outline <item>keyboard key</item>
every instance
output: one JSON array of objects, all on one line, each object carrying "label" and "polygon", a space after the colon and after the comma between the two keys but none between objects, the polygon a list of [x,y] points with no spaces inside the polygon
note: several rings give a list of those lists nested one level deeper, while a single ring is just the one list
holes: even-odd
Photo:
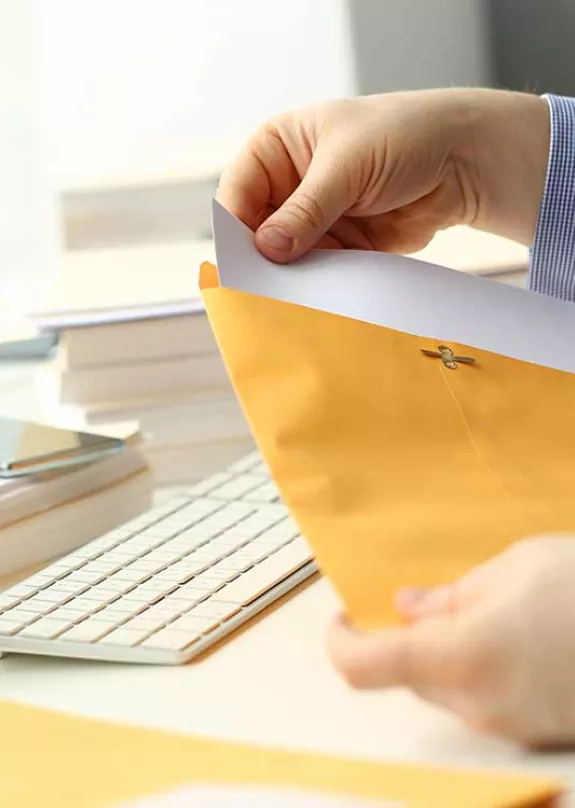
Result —
[{"label": "keyboard key", "polygon": [[73,570],[83,567],[85,563],[85,559],[69,556],[68,556],[51,565],[44,571],[48,573],[55,579],[66,575]]},{"label": "keyboard key", "polygon": [[210,492],[233,478],[231,474],[222,472],[223,473],[217,473],[200,482],[196,483],[193,487],[189,489],[189,493],[193,496],[202,496]]},{"label": "keyboard key", "polygon": [[119,594],[125,593],[133,589],[137,585],[134,581],[119,580],[112,576],[110,576],[91,588],[87,593],[92,597],[97,597],[98,587],[100,587],[106,591],[115,591]]},{"label": "keyboard key", "polygon": [[259,541],[262,542],[268,541],[272,542],[281,541],[288,541],[298,536],[299,532],[297,527],[291,519],[287,519],[278,523],[267,529],[259,536]]},{"label": "keyboard key", "polygon": [[114,610],[124,613],[134,615],[144,610],[147,606],[147,604],[142,605],[140,601],[129,601],[123,597],[113,603]]},{"label": "keyboard key", "polygon": [[[192,549],[199,546],[213,538],[214,534],[222,532],[223,528],[211,525],[206,521],[202,521],[183,531],[176,537],[178,541],[174,547],[179,550],[184,542],[187,548]],[[170,542],[162,546],[165,551],[174,549]],[[185,554],[182,551],[180,555]]]},{"label": "keyboard key", "polygon": [[235,552],[233,555],[238,561],[244,561],[246,569],[262,560],[272,553],[275,548],[264,545],[248,545]]},{"label": "keyboard key", "polygon": [[27,623],[17,619],[14,620],[4,615],[0,615],[0,635],[6,635],[10,636],[18,633]]},{"label": "keyboard key", "polygon": [[239,574],[249,569],[255,562],[253,559],[245,557],[240,553],[230,555],[213,566],[217,573],[221,572],[226,574],[225,577],[227,581]]},{"label": "keyboard key", "polygon": [[129,539],[121,546],[138,557],[143,554],[162,545],[169,537],[152,537],[147,534],[139,534]]},{"label": "keyboard key", "polygon": [[72,595],[80,594],[86,591],[89,587],[89,585],[67,577],[61,581],[59,581],[53,586],[57,589],[52,588],[52,591],[56,591],[67,592]]},{"label": "keyboard key", "polygon": [[124,530],[120,529],[111,532],[94,540],[90,544],[93,549],[98,549],[103,551],[108,550],[116,546],[125,540],[126,535],[131,535]]},{"label": "keyboard key", "polygon": [[75,626],[61,635],[61,639],[69,641],[84,642],[93,642],[98,640],[116,628],[116,624],[113,622],[106,621],[95,618],[89,618]]},{"label": "keyboard key", "polygon": [[204,589],[194,589],[186,587],[187,588],[180,588],[173,594],[177,597],[178,601],[182,601],[188,603],[188,610],[193,605],[206,598],[211,592]]},{"label": "keyboard key", "polygon": [[130,569],[148,573],[153,573],[158,572],[166,567],[166,562],[149,560],[140,559],[140,560],[135,561],[130,565]]},{"label": "keyboard key", "polygon": [[1,616],[19,623],[23,626],[33,622],[38,616],[37,612],[31,611],[26,609],[21,606],[16,606],[8,612]]},{"label": "keyboard key", "polygon": [[104,604],[98,599],[92,599],[84,595],[73,599],[68,606],[76,611],[81,611],[87,614],[93,613],[104,607]]},{"label": "keyboard key", "polygon": [[122,565],[119,563],[114,563],[106,561],[104,556],[104,558],[89,562],[86,566],[82,568],[84,572],[93,573],[101,573],[109,575],[120,569]]},{"label": "keyboard key", "polygon": [[91,542],[76,550],[67,557],[67,559],[81,561],[85,563],[92,560],[96,559],[103,554],[105,550],[96,546],[93,546]]},{"label": "keyboard key", "polygon": [[84,583],[90,585],[95,585],[105,578],[105,573],[90,571],[87,572],[83,569],[71,572],[64,580],[67,581],[76,581],[79,583]]},{"label": "keyboard key", "polygon": [[11,588],[3,596],[19,600],[30,597],[38,592],[38,587],[31,585],[24,584],[20,584],[15,586]]},{"label": "keyboard key", "polygon": [[121,627],[104,636],[100,641],[101,644],[123,646],[128,647],[132,647],[137,645],[150,633],[149,630],[141,629],[136,630]]},{"label": "keyboard key", "polygon": [[187,631],[186,632],[165,628],[152,635],[141,644],[144,647],[165,650],[175,650],[173,651],[183,650],[188,647],[199,638],[201,634],[192,634]]},{"label": "keyboard key", "polygon": [[[161,602],[161,607],[170,610],[175,610],[177,613],[182,614],[190,610],[194,604],[187,598],[178,597],[176,592],[176,596],[170,596]],[[201,599],[201,597],[197,599]]]},{"label": "keyboard key", "polygon": [[206,590],[214,590],[218,587],[225,585],[228,576],[224,576],[225,580],[211,576],[211,569],[193,578],[189,583],[195,588],[202,588]]},{"label": "keyboard key", "polygon": [[256,465],[249,469],[251,474],[260,474],[264,476],[269,477],[269,471],[267,467],[263,461],[259,461]]},{"label": "keyboard key", "polygon": [[182,558],[183,564],[193,566],[191,565],[197,564],[196,569],[199,571],[204,568],[211,565],[229,553],[229,549],[225,548],[212,547],[210,542],[183,559]]},{"label": "keyboard key", "polygon": [[185,571],[181,569],[168,568],[154,576],[153,581],[157,583],[167,584],[172,583],[176,585],[181,582],[187,581],[191,576],[188,571]]},{"label": "keyboard key", "polygon": [[[82,596],[102,603],[110,603],[119,597],[124,593],[117,590],[116,588],[107,586],[107,581],[104,580],[102,583],[91,589],[85,592]],[[75,601],[71,601],[68,605],[72,607],[74,606]]]},{"label": "keyboard key", "polygon": [[211,617],[194,616],[190,613],[177,618],[174,622],[170,623],[169,628],[174,630],[183,631],[198,636],[206,633],[219,625],[220,621]]},{"label": "keyboard key", "polygon": [[260,477],[248,474],[243,474],[233,478],[214,489],[210,491],[210,495],[215,498],[221,499],[232,500],[237,499],[260,485],[262,481]]},{"label": "keyboard key", "polygon": [[110,605],[97,613],[97,618],[101,620],[111,622],[117,625],[130,619],[130,614],[116,609],[114,609],[114,604]]},{"label": "keyboard key", "polygon": [[[26,579],[26,585],[30,586],[37,589],[41,589],[41,588],[51,584],[55,578],[52,575],[46,572],[39,572]],[[0,595],[0,600],[1,602],[2,595]]]},{"label": "keyboard key", "polygon": [[253,490],[249,491],[242,499],[248,502],[267,503],[272,503],[277,501],[281,498],[278,490],[274,483],[270,482],[266,482]]},{"label": "keyboard key", "polygon": [[54,604],[62,604],[71,600],[74,596],[70,593],[56,588],[56,584],[53,585],[45,589],[40,593],[42,601],[46,602],[50,602]]},{"label": "keyboard key", "polygon": [[127,567],[118,571],[111,576],[110,579],[111,580],[129,583],[129,582],[137,584],[145,580],[150,577],[149,573],[134,569],[130,567]]},{"label": "keyboard key", "polygon": [[222,567],[218,564],[210,567],[206,571],[206,575],[212,580],[223,582],[227,582],[238,575],[237,571],[230,570],[225,567],[225,565]]},{"label": "keyboard key", "polygon": [[152,617],[145,612],[130,619],[125,625],[128,630],[143,631],[149,632],[156,631],[163,627],[171,618],[168,618],[160,616]]},{"label": "keyboard key", "polygon": [[240,609],[240,605],[224,601],[218,600],[218,595],[215,595],[200,603],[188,612],[187,616],[192,617],[204,617],[222,620],[230,617],[237,613]]},{"label": "keyboard key", "polygon": [[200,576],[183,585],[178,589],[178,593],[182,593],[182,597],[187,597],[189,592],[191,597],[202,594],[204,598],[209,594],[216,591],[226,584],[224,582],[213,579],[207,579],[200,580]]},{"label": "keyboard key", "polygon": [[0,612],[4,612],[5,610],[22,601],[22,598],[20,597],[5,593],[1,593],[0,596]]},{"label": "keyboard key", "polygon": [[142,598],[148,598],[151,602],[157,598],[166,596],[175,590],[178,586],[177,582],[162,582],[154,578],[147,582],[143,583],[131,592],[126,594],[126,599]]},{"label": "keyboard key", "polygon": [[20,632],[20,636],[43,639],[52,639],[57,637],[65,631],[69,626],[68,621],[52,619],[48,617],[41,619],[29,626],[25,628]]},{"label": "keyboard key", "polygon": [[65,607],[58,608],[53,611],[51,615],[54,619],[63,620],[71,624],[78,622],[86,617],[86,611]]},{"label": "keyboard key", "polygon": [[231,472],[235,474],[242,474],[255,468],[261,464],[261,459],[258,452],[254,452],[235,462],[229,467]]},{"label": "keyboard key", "polygon": [[178,529],[174,521],[168,522],[159,522],[153,525],[127,542],[122,547],[136,548],[150,546],[157,546],[177,533]]},{"label": "keyboard key", "polygon": [[304,544],[288,545],[275,553],[229,584],[216,594],[219,599],[245,605],[250,603],[279,582],[311,560],[311,556],[308,547]]},{"label": "keyboard key", "polygon": [[226,505],[221,509],[207,517],[202,524],[221,529],[231,526],[253,514],[254,508],[248,504],[236,502],[233,502]]},{"label": "keyboard key", "polygon": [[171,608],[163,602],[157,603],[159,604],[154,605],[144,612],[145,616],[151,619],[156,619],[162,621],[162,623],[167,623],[175,618],[180,616],[181,612],[178,608]]},{"label": "keyboard key", "polygon": [[261,505],[251,518],[253,524],[270,526],[277,523],[282,520],[289,518],[289,513],[286,507],[282,504]]},{"label": "keyboard key", "polygon": [[[21,602],[17,606],[17,608],[39,614],[45,614],[58,608],[58,605],[54,603],[41,600],[41,591],[39,594]],[[13,610],[8,611],[2,614],[10,614]]]}]

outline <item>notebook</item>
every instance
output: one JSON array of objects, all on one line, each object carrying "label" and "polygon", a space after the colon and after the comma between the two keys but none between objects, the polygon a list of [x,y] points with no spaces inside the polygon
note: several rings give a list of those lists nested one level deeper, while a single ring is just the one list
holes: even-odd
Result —
[{"label": "notebook", "polygon": [[165,245],[148,245],[141,247],[105,248],[67,253],[64,257],[60,271],[28,314],[29,320],[41,331],[59,331],[67,328],[133,321],[151,318],[203,313],[203,304],[190,268],[213,253],[213,244],[210,239]]}]

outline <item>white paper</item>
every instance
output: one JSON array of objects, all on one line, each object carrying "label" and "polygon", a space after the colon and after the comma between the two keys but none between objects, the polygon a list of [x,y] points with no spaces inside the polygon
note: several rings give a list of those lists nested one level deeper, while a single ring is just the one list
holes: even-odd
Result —
[{"label": "white paper", "polygon": [[154,796],[123,804],[116,808],[327,808],[404,808],[398,802],[375,802],[322,794],[298,790],[271,790],[267,788],[250,788],[238,786],[194,786]]},{"label": "white paper", "polygon": [[222,286],[317,309],[380,325],[403,332],[444,342],[455,342],[567,372],[575,372],[575,305],[479,277],[401,256],[376,252],[349,250],[316,250],[291,265],[283,266],[267,261],[255,247],[251,231],[218,203],[213,204],[213,223],[219,278]]}]

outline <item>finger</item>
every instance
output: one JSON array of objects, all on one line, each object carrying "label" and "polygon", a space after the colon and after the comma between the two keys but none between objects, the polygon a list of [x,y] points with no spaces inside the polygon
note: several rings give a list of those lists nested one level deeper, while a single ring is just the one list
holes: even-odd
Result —
[{"label": "finger", "polygon": [[338,161],[318,150],[313,157],[308,170],[298,186],[278,209],[265,222],[256,232],[256,245],[267,258],[276,262],[285,263],[295,260],[316,246],[332,226],[345,212],[351,203],[347,181]]},{"label": "finger", "polygon": [[300,182],[300,178],[286,149],[276,130],[272,125],[267,125],[258,132],[221,176],[216,196],[221,204],[254,231],[258,228],[279,205],[290,195]]},{"label": "finger", "polygon": [[343,620],[336,621],[331,628],[328,641],[329,654],[337,669],[352,686],[363,689],[405,686],[413,689],[430,688],[447,688],[459,686],[464,682],[474,661],[468,634],[452,618],[432,618],[405,628],[394,628],[371,633],[357,632]]},{"label": "finger", "polygon": [[456,615],[461,613],[493,591],[494,586],[499,586],[500,580],[499,570],[503,556],[499,555],[480,564],[473,568],[461,578],[452,583],[432,588],[404,588],[397,593],[395,600],[395,607],[401,616],[407,619],[420,619],[435,615]]},{"label": "finger", "polygon": [[342,249],[343,245],[341,241],[330,233],[329,233],[324,236],[322,236],[316,245],[315,249]]},{"label": "finger", "polygon": [[395,599],[395,607],[401,616],[408,619],[416,619],[424,616],[456,614],[461,604],[458,598],[458,589],[456,585],[447,585],[431,589],[411,588],[400,590]]}]

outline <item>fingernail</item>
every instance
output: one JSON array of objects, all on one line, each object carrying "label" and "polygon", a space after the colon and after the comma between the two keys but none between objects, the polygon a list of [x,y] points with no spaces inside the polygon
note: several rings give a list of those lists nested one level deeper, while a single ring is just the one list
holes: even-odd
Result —
[{"label": "fingernail", "polygon": [[258,241],[262,242],[269,247],[278,250],[288,252],[292,250],[294,241],[293,237],[286,231],[282,228],[276,225],[270,225],[260,229],[257,234]]},{"label": "fingernail", "polygon": [[399,610],[410,610],[416,607],[424,600],[430,589],[422,588],[410,588],[408,589],[403,589],[398,592],[396,599],[396,605]]}]

